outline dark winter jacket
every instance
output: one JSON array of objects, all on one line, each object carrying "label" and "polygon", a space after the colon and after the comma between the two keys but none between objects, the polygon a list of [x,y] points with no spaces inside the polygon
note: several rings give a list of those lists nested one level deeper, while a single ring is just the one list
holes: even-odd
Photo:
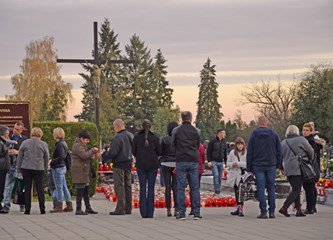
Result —
[{"label": "dark winter jacket", "polygon": [[148,139],[149,145],[145,147],[145,132],[146,131],[142,130],[133,138],[132,151],[133,154],[136,158],[136,168],[145,170],[158,169],[159,165],[158,156],[162,155],[161,154],[161,148],[159,143],[159,139],[156,135],[149,131],[148,135]]},{"label": "dark winter jacket", "polygon": [[276,132],[269,128],[261,127],[256,128],[251,134],[249,139],[246,158],[247,160],[247,171],[253,171],[253,166],[275,166],[280,169],[281,165],[282,158],[281,149],[281,145],[279,137]]},{"label": "dark winter jacket", "polygon": [[8,171],[10,166],[9,160],[9,156],[8,152],[9,146],[10,145],[6,144],[6,140],[4,140],[1,136],[0,139],[0,170]]},{"label": "dark winter jacket", "polygon": [[218,162],[222,162],[226,163],[227,159],[227,145],[225,140],[223,139],[221,140],[217,137],[216,137],[209,142],[207,149],[207,161],[209,162],[214,161]]},{"label": "dark winter jacket", "polygon": [[[21,145],[24,140],[28,139],[27,137],[23,135],[17,136],[16,137],[13,133],[11,136],[10,134],[10,140],[13,140],[17,142],[18,143],[13,146],[13,149],[18,150],[19,150],[19,149]],[[16,165],[17,155],[10,155],[10,164],[15,167]]]},{"label": "dark winter jacket", "polygon": [[176,162],[175,151],[175,150],[171,148],[171,141],[172,137],[168,135],[163,137],[162,138],[160,142],[161,146],[161,155],[160,162]]},{"label": "dark winter jacket", "polygon": [[65,165],[65,159],[67,155],[68,149],[67,143],[63,140],[61,140],[57,142],[56,141],[53,153],[52,160],[50,164],[51,168],[55,169],[56,168],[64,167]]},{"label": "dark winter jacket", "polygon": [[314,151],[314,159],[318,165],[318,166],[320,170],[320,152],[322,148],[322,145],[316,143],[314,137],[316,136],[313,134],[308,135],[310,136],[305,137],[309,143],[312,147]]},{"label": "dark winter jacket", "polygon": [[116,168],[127,169],[132,167],[132,161],[133,159],[132,154],[132,150],[133,134],[124,129],[120,131],[113,137],[111,142],[110,147],[106,155],[106,156],[108,163],[112,162],[113,163],[113,167]]},{"label": "dark winter jacket", "polygon": [[200,144],[200,139],[199,130],[192,126],[190,122],[184,122],[179,126],[174,129],[172,133],[172,142],[171,140],[172,149],[174,149],[176,154],[176,162],[198,162],[198,151]]}]

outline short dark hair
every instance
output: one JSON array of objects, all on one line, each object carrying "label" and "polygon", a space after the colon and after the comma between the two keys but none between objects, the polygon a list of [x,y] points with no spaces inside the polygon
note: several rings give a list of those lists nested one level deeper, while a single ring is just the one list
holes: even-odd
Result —
[{"label": "short dark hair", "polygon": [[189,111],[185,111],[181,113],[181,115],[182,121],[188,121],[192,119],[192,113]]},{"label": "short dark hair", "polygon": [[224,129],[220,128],[218,129],[217,130],[216,134],[220,133],[220,132],[224,131]]},{"label": "short dark hair", "polygon": [[79,138],[90,139],[91,139],[91,135],[89,131],[85,130],[81,131],[79,134]]}]

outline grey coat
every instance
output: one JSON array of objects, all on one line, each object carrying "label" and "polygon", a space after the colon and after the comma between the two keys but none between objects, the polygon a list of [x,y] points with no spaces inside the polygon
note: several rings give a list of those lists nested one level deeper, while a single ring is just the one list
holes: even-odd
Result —
[{"label": "grey coat", "polygon": [[47,143],[35,137],[30,138],[32,139],[28,139],[23,142],[19,150],[19,152],[17,160],[17,168],[18,172],[21,172],[21,169],[38,170],[46,170],[48,166],[49,156],[49,151]]},{"label": "grey coat", "polygon": [[[298,158],[295,155],[289,147],[289,146],[291,147],[296,154],[297,155],[301,154],[303,156],[308,158],[309,159],[313,159],[314,155],[314,153],[313,149],[306,139],[302,136],[300,136],[295,134],[291,134],[284,140],[283,140],[281,144],[282,148],[283,161],[284,169],[284,175],[287,176],[296,176],[301,175]],[[289,145],[288,147],[287,143],[287,141]]]}]

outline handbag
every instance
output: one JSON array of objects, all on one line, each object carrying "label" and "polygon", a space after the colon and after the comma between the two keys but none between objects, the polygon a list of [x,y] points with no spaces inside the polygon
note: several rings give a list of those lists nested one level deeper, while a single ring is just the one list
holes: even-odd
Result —
[{"label": "handbag", "polygon": [[24,183],[22,178],[15,178],[15,181],[12,193],[13,203],[14,204],[24,205],[25,204],[24,191]]},{"label": "handbag", "polygon": [[299,162],[300,166],[301,173],[305,182],[317,182],[319,179],[320,175],[320,171],[317,164],[316,164],[314,160],[310,160],[306,158],[305,158],[300,154],[296,154],[294,150],[292,149],[288,143],[288,141],[286,141],[287,144],[290,149],[297,158]]}]

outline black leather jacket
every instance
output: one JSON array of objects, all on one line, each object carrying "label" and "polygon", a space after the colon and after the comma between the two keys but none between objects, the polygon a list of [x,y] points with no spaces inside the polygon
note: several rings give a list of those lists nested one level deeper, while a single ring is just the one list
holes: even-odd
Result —
[{"label": "black leather jacket", "polygon": [[209,162],[214,161],[218,162],[222,162],[226,163],[227,159],[227,147],[226,143],[224,139],[221,140],[217,137],[216,137],[209,142],[207,149],[207,161]]},{"label": "black leather jacket", "polygon": [[52,157],[52,160],[50,164],[51,168],[55,169],[56,168],[64,167],[65,165],[65,161],[64,161],[67,155],[68,149],[67,143],[63,140],[61,140],[57,142],[56,141]]}]

